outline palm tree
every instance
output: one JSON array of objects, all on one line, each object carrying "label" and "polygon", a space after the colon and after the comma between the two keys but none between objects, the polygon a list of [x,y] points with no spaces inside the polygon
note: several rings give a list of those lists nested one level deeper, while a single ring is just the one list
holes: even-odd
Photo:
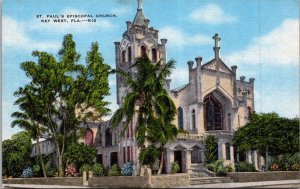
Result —
[{"label": "palm tree", "polygon": [[32,139],[37,141],[38,151],[38,155],[42,166],[42,170],[44,177],[47,177],[44,163],[42,157],[41,151],[41,147],[39,144],[39,139],[44,137],[42,136],[46,134],[46,129],[44,125],[45,121],[44,116],[40,115],[39,112],[40,112],[38,108],[35,103],[33,103],[34,99],[36,102],[37,98],[32,95],[32,93],[28,93],[27,89],[28,90],[30,90],[30,86],[26,89],[20,89],[14,94],[17,95],[22,94],[22,98],[20,98],[14,103],[18,105],[23,112],[19,112],[17,111],[12,113],[12,117],[16,118],[11,124],[12,127],[18,126],[23,129],[29,132],[31,136]]},{"label": "palm tree", "polygon": [[[137,71],[134,77],[128,73],[120,69],[114,70],[113,69],[113,73],[117,73],[124,78],[125,82],[131,91],[126,95],[123,103],[120,107],[114,114],[112,118],[112,124],[113,128],[117,127],[124,118],[126,120],[124,125],[123,132],[128,129],[129,123],[132,123],[133,117],[137,112],[136,135],[137,139],[137,143],[139,147],[144,148],[144,144],[146,139],[147,128],[152,126],[153,120],[166,112],[167,105],[162,102],[171,104],[173,109],[174,104],[170,98],[168,94],[164,88],[166,78],[171,74],[171,72],[175,65],[175,61],[171,60],[165,64],[160,61],[156,63],[152,63],[148,58],[149,57],[143,56],[145,57],[138,58],[134,64],[130,67]],[[176,114],[176,110],[172,110],[170,116],[174,116]]]}]

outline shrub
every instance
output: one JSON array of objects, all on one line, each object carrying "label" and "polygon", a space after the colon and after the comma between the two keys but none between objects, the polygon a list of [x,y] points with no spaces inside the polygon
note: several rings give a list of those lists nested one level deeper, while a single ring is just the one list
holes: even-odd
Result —
[{"label": "shrub", "polygon": [[256,171],[254,166],[252,164],[245,162],[239,162],[235,164],[236,170],[236,172],[254,172]]},{"label": "shrub", "polygon": [[291,170],[294,171],[300,171],[300,168],[299,163],[295,163],[291,166]]},{"label": "shrub", "polygon": [[216,170],[216,168],[215,164],[211,163],[209,164],[207,164],[206,167],[207,169],[213,172],[217,171]]},{"label": "shrub", "polygon": [[92,170],[90,169],[90,165],[86,164],[83,164],[79,170],[79,175],[82,176],[84,171],[88,172],[88,171]]},{"label": "shrub", "polygon": [[41,169],[39,165],[38,164],[34,164],[36,165],[33,165],[32,169],[33,173],[33,176],[40,176],[40,173]]},{"label": "shrub", "polygon": [[227,176],[227,169],[225,167],[221,166],[219,168],[218,166],[217,173],[216,171],[217,176]]},{"label": "shrub", "polygon": [[124,164],[122,168],[121,173],[123,176],[132,176],[133,172],[133,167],[132,163],[128,162]]},{"label": "shrub", "polygon": [[111,176],[121,176],[121,171],[117,164],[115,164],[112,166],[111,167],[108,172],[108,175]]},{"label": "shrub", "polygon": [[279,165],[280,164],[274,163],[273,163],[270,168],[270,171],[281,171],[282,170]]},{"label": "shrub", "polygon": [[32,177],[33,175],[33,173],[32,168],[28,167],[24,169],[23,170],[21,177],[26,178]]},{"label": "shrub", "polygon": [[105,168],[100,164],[96,163],[92,166],[93,176],[95,176],[99,177],[107,175],[106,174],[106,172]]},{"label": "shrub", "polygon": [[73,165],[69,165],[65,170],[65,176],[70,177],[77,177],[78,175],[78,173],[76,171],[76,167]]},{"label": "shrub", "polygon": [[227,173],[228,172],[234,172],[234,167],[230,164],[226,166]]},{"label": "shrub", "polygon": [[180,169],[180,167],[177,161],[173,162],[171,164],[171,170],[172,174],[177,173]]},{"label": "shrub", "polygon": [[57,172],[56,168],[49,165],[49,166],[46,167],[46,175],[49,177],[55,176]]}]

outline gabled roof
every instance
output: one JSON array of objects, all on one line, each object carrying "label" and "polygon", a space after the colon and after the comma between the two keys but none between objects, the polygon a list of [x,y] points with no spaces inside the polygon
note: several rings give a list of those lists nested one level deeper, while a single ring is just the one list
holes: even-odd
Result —
[{"label": "gabled roof", "polygon": [[182,86],[176,88],[170,91],[173,92],[178,92],[186,88],[190,83],[186,84]]},{"label": "gabled roof", "polygon": [[[220,63],[219,70],[220,68],[220,71],[228,73],[233,73],[231,69],[220,59],[217,59],[215,58],[206,63],[201,66],[202,68],[213,69],[214,71],[214,65],[213,65],[216,61],[216,63]],[[216,71],[216,68],[215,69]]]}]

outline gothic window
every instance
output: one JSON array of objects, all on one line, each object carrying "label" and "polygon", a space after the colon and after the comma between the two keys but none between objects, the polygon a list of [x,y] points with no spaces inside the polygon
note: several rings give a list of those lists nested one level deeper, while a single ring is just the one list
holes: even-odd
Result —
[{"label": "gothic window", "polygon": [[107,128],[105,132],[105,146],[112,146],[112,134],[110,128]]},{"label": "gothic window", "polygon": [[223,110],[222,106],[216,99],[211,96],[209,96],[209,97],[205,99],[205,126],[206,130],[222,130],[223,128]]},{"label": "gothic window", "polygon": [[196,116],[195,109],[193,109],[192,112],[192,129],[195,130],[196,128]]},{"label": "gothic window", "polygon": [[123,63],[126,62],[126,51],[124,49],[122,52],[122,61]]},{"label": "gothic window", "polygon": [[179,129],[183,129],[184,127],[183,122],[184,124],[183,119],[183,110],[180,106],[178,109],[178,125]]},{"label": "gothic window", "polygon": [[127,49],[128,55],[128,62],[132,61],[131,60],[131,47],[128,47],[128,51]]},{"label": "gothic window", "polygon": [[230,132],[231,128],[231,115],[232,114],[228,113],[228,121],[227,119],[228,123],[228,129]]},{"label": "gothic window", "polygon": [[191,163],[202,163],[201,158],[201,152],[199,147],[198,146],[194,146],[192,149],[191,154]]},{"label": "gothic window", "polygon": [[93,131],[92,130],[88,128],[87,130],[86,128],[85,139],[85,144],[89,146],[93,146]]},{"label": "gothic window", "polygon": [[231,159],[230,152],[230,143],[227,142],[225,145],[226,151],[225,149],[226,153],[226,160],[230,160]]},{"label": "gothic window", "polygon": [[147,55],[146,52],[146,47],[145,46],[141,46],[141,57],[143,57]]},{"label": "gothic window", "polygon": [[157,62],[157,51],[154,47],[152,50],[152,60],[153,62]]}]

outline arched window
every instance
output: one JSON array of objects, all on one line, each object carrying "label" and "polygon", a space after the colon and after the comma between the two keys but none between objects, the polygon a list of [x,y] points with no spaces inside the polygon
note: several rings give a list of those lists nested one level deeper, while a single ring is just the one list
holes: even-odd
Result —
[{"label": "arched window", "polygon": [[145,46],[141,46],[141,57],[143,57],[147,55],[146,52],[146,47]]},{"label": "arched window", "polygon": [[205,102],[205,126],[206,130],[222,130],[223,128],[223,110],[222,106],[216,99],[211,96],[210,96],[206,98],[204,102]]},{"label": "arched window", "polygon": [[122,61],[123,63],[126,62],[126,51],[124,49],[122,52]]},{"label": "arched window", "polygon": [[93,146],[93,131],[92,130],[88,128],[87,130],[86,128],[85,139],[85,144],[89,146]]},{"label": "arched window", "polygon": [[131,47],[128,47],[128,51],[127,49],[128,55],[128,62],[132,61],[131,60]]},{"label": "arched window", "polygon": [[154,47],[152,50],[152,60],[153,62],[157,62],[157,51]]},{"label": "arched window", "polygon": [[232,114],[228,113],[228,121],[227,119],[228,123],[228,129],[230,132],[232,128],[231,127],[231,115]]},{"label": "arched window", "polygon": [[180,106],[178,109],[178,125],[179,129],[183,129],[184,128],[183,115],[183,110]]},{"label": "arched window", "polygon": [[201,158],[201,152],[199,147],[198,146],[194,146],[192,149],[191,154],[191,163],[202,163]]},{"label": "arched window", "polygon": [[196,116],[195,109],[193,109],[192,112],[192,129],[195,130],[196,128]]},{"label": "arched window", "polygon": [[231,160],[230,149],[230,143],[227,142],[225,145],[226,151],[226,160]]},{"label": "arched window", "polygon": [[105,132],[105,146],[112,146],[112,134],[110,128],[107,128]]}]

